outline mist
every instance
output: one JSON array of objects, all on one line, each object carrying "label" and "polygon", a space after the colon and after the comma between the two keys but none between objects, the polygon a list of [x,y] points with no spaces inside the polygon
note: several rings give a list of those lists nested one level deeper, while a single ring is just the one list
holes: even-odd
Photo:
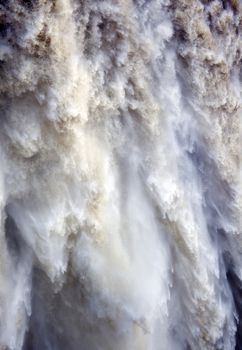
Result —
[{"label": "mist", "polygon": [[14,0],[0,1],[0,323],[0,350],[238,350],[242,348],[242,257],[241,120],[242,4],[237,0]]}]

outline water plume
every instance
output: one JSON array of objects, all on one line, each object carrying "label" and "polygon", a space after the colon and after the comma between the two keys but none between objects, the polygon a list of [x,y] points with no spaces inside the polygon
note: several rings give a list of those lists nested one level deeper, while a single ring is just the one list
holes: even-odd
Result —
[{"label": "water plume", "polygon": [[242,9],[239,0],[101,0],[0,0],[0,102],[1,118],[0,141],[0,350],[225,350],[240,349],[242,345],[241,320],[242,263],[241,138],[241,39]]}]

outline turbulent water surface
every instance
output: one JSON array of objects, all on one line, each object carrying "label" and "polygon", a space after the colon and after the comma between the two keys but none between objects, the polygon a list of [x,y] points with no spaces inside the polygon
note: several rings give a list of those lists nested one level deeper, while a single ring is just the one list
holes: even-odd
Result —
[{"label": "turbulent water surface", "polygon": [[0,7],[0,248],[0,350],[242,350],[242,217],[241,156],[242,4],[236,0],[0,0]]}]

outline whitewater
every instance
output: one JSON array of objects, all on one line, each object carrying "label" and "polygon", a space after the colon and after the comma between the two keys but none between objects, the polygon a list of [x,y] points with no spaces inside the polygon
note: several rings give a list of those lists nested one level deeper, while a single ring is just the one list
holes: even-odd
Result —
[{"label": "whitewater", "polygon": [[0,0],[0,317],[0,350],[242,350],[242,158],[241,102],[242,60],[242,3],[237,0]]}]

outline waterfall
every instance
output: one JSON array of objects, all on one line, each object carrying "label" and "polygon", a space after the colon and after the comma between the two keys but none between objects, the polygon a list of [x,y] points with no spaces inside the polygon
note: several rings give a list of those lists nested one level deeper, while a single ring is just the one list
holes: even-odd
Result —
[{"label": "waterfall", "polygon": [[242,252],[241,121],[242,3],[238,0],[1,0],[0,5],[0,259],[0,350],[242,350]]}]

